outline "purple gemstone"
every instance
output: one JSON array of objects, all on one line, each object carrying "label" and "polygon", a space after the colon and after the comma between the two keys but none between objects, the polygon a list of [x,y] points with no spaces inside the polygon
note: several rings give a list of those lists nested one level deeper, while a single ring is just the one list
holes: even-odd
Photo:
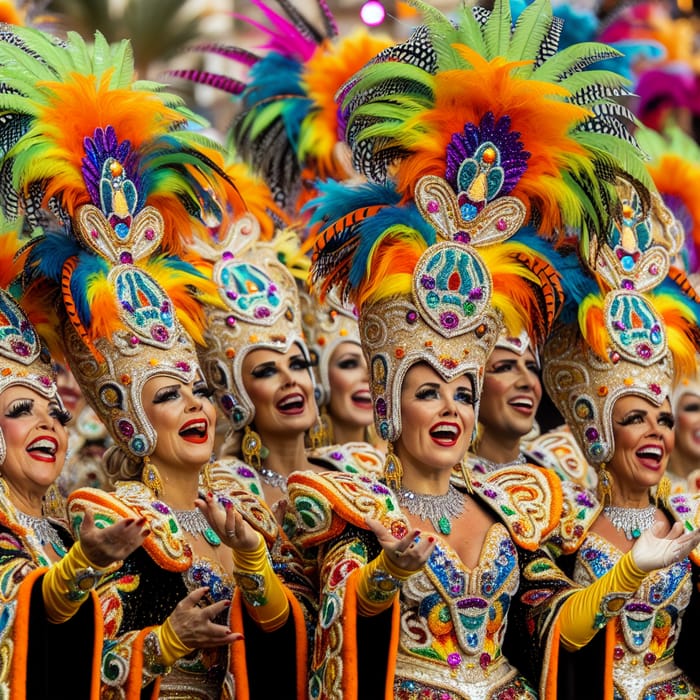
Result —
[{"label": "purple gemstone", "polygon": [[460,230],[454,234],[454,240],[458,242],[463,243],[467,245],[471,242],[471,237],[466,231]]},{"label": "purple gemstone", "polygon": [[144,233],[146,239],[150,241],[154,239],[155,235],[154,229],[148,228]]},{"label": "purple gemstone", "polygon": [[378,416],[385,417],[387,414],[387,410],[386,401],[381,397],[376,400],[375,405],[375,410]]},{"label": "purple gemstone", "polygon": [[448,665],[452,667],[456,667],[460,665],[462,661],[462,658],[460,654],[453,652],[448,655],[447,659]]},{"label": "purple gemstone", "polygon": [[412,324],[416,322],[418,318],[418,315],[416,311],[409,311],[406,315],[406,319],[408,323]]},{"label": "purple gemstone", "polygon": [[11,346],[14,352],[18,355],[22,357],[27,357],[30,353],[30,348],[25,342],[16,340],[11,342]]},{"label": "purple gemstone", "polygon": [[623,280],[622,279],[621,285],[623,289],[629,290],[633,290],[634,288],[634,284],[631,280],[627,279]]},{"label": "purple gemstone", "polygon": [[343,456],[342,453],[338,452],[339,451],[335,451],[331,453],[330,452],[330,457],[335,460],[341,460]]},{"label": "purple gemstone", "polygon": [[229,291],[226,291],[226,295],[229,299],[233,300],[237,299],[239,295],[235,292],[231,290],[227,290]]},{"label": "purple gemstone", "polygon": [[270,316],[270,312],[269,308],[265,307],[256,307],[254,314],[255,317],[260,319],[269,317]]},{"label": "purple gemstone", "polygon": [[613,325],[614,325],[615,329],[622,331],[626,330],[626,326],[623,322],[619,321],[615,321]]},{"label": "purple gemstone", "polygon": [[236,322],[236,320],[234,316],[228,316],[226,319],[226,324],[230,327],[231,327],[235,326]]},{"label": "purple gemstone", "polygon": [[593,507],[593,503],[587,493],[585,491],[577,494],[576,499],[577,503],[584,506],[589,507]]},{"label": "purple gemstone", "polygon": [[170,514],[170,510],[167,505],[159,501],[154,501],[151,506],[158,512],[165,515]]},{"label": "purple gemstone", "polygon": [[268,294],[274,294],[277,290],[277,286],[273,283],[271,283],[268,288]]},{"label": "purple gemstone", "polygon": [[631,603],[625,606],[625,611],[636,612],[640,612],[648,614],[654,612],[654,608],[644,603]]},{"label": "purple gemstone", "polygon": [[129,313],[133,313],[134,309],[132,305],[127,301],[122,299],[121,304],[122,308]]},{"label": "purple gemstone", "polygon": [[497,497],[497,493],[491,489],[485,489],[483,493],[489,498],[493,498],[492,499]]},{"label": "purple gemstone", "polygon": [[381,484],[377,483],[376,483],[372,485],[372,491],[379,494],[384,495],[385,495],[389,493],[389,491],[386,487]]},{"label": "purple gemstone", "polygon": [[191,368],[190,364],[184,361],[178,361],[175,366],[179,369],[184,372],[189,372]]},{"label": "purple gemstone", "polygon": [[131,264],[133,263],[133,259],[132,254],[127,251],[123,251],[120,255],[119,259],[122,264]]},{"label": "purple gemstone", "polygon": [[690,512],[691,509],[687,506],[683,505],[677,507],[677,511],[680,513],[686,513]]},{"label": "purple gemstone", "polygon": [[230,411],[234,404],[232,397],[228,394],[224,394],[221,398],[221,402],[222,406],[226,411]]},{"label": "purple gemstone", "polygon": [[424,289],[431,290],[435,288],[435,279],[428,275],[423,275],[420,281],[421,285]]},{"label": "purple gemstone", "polygon": [[230,260],[234,258],[234,256],[232,252],[227,250],[222,253],[222,259],[226,260]]},{"label": "purple gemstone", "polygon": [[483,287],[476,287],[469,291],[468,296],[470,300],[479,300],[483,298]]},{"label": "purple gemstone", "polygon": [[594,427],[589,427],[585,432],[585,436],[587,440],[591,442],[595,441],[599,438],[599,434],[598,430]]},{"label": "purple gemstone", "polygon": [[457,327],[459,323],[459,319],[456,314],[450,311],[446,311],[440,315],[440,322],[443,327],[447,329],[453,329]]},{"label": "purple gemstone", "polygon": [[151,331],[151,335],[153,339],[159,342],[166,342],[169,338],[169,334],[166,328],[163,325],[157,324],[152,327]]},{"label": "purple gemstone", "polygon": [[123,435],[127,438],[131,438],[134,433],[134,427],[132,423],[126,420],[121,419],[118,423],[118,428],[122,435]]},{"label": "purple gemstone", "polygon": [[641,343],[636,347],[636,351],[639,357],[643,359],[649,359],[652,355],[652,349],[645,343]]},{"label": "purple gemstone", "polygon": [[254,472],[249,469],[249,468],[242,466],[241,466],[237,468],[237,473],[245,478],[251,478],[254,476]]},{"label": "purple gemstone", "polygon": [[436,213],[438,212],[440,208],[438,202],[434,200],[430,200],[427,204],[427,209],[429,213]]}]

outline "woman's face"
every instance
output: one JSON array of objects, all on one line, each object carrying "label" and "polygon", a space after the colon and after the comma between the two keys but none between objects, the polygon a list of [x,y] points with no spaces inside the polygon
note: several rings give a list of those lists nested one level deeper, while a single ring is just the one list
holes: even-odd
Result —
[{"label": "woman's face", "polygon": [[460,376],[448,382],[442,379],[438,373],[426,364],[420,363],[411,367],[406,373],[401,390],[401,434],[394,446],[396,454],[403,463],[404,471],[412,466],[420,471],[449,469],[461,461],[467,451],[471,439],[475,421],[474,406],[475,397],[472,379],[467,376]]},{"label": "woman's face", "polygon": [[687,459],[700,460],[700,396],[692,393],[685,393],[679,399],[675,417],[675,451]]},{"label": "woman's face", "polygon": [[535,357],[529,348],[522,356],[510,350],[503,348],[495,348],[486,365],[479,412],[479,420],[487,430],[516,439],[520,439],[532,430],[536,413],[542,397],[542,389]]},{"label": "woman's face", "polygon": [[330,358],[328,370],[329,382],[331,389],[329,412],[333,419],[347,425],[365,427],[370,425],[373,420],[372,402],[369,386],[369,376],[366,361],[359,345],[353,342],[342,342],[335,348]]},{"label": "woman's face", "polygon": [[648,488],[658,484],[665,471],[670,454],[674,446],[673,418],[668,398],[658,408],[642,397],[630,395],[617,399],[612,412],[613,433],[615,444],[614,453],[608,465],[615,484],[620,484],[626,490],[637,490],[641,487]]},{"label": "woman's face", "polygon": [[211,393],[204,380],[199,376],[189,383],[184,383],[175,377],[164,375],[157,375],[148,380],[143,387],[142,401],[147,418],[153,427],[157,436],[156,446],[150,458],[156,466],[162,467],[199,469],[210,460],[214,442],[216,414],[214,405],[210,399]]},{"label": "woman's face", "polygon": [[245,356],[242,365],[243,385],[255,408],[255,416],[254,420],[256,429],[264,438],[276,435],[297,435],[306,431],[314,424],[317,418],[317,410],[314,397],[313,384],[308,362],[298,345],[294,344],[284,353],[268,349],[254,349]]},{"label": "woman's face", "polygon": [[70,369],[62,365],[56,365],[56,381],[58,390],[65,408],[71,413],[72,417],[70,424],[72,426],[86,405],[86,400],[84,397],[79,385]]},{"label": "woman's face", "polygon": [[17,490],[24,492],[44,492],[55,481],[64,465],[68,440],[65,426],[71,415],[54,399],[50,400],[29,388],[15,385],[7,388],[0,395],[0,424],[6,447],[6,458],[0,469],[7,482]]}]

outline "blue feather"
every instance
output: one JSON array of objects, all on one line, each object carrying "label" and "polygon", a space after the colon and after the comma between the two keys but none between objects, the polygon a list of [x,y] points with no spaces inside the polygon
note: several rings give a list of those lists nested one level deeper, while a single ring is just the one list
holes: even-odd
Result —
[{"label": "blue feather", "polygon": [[27,262],[27,269],[31,271],[30,277],[43,276],[60,285],[64,264],[70,258],[80,254],[83,250],[75,239],[61,232],[50,232],[36,242],[29,251]]},{"label": "blue feather", "polygon": [[110,266],[106,260],[88,251],[82,250],[79,255],[78,263],[72,275],[70,285],[71,293],[79,319],[85,328],[90,328],[92,316],[86,293],[90,285],[98,278],[106,278],[110,270]]}]

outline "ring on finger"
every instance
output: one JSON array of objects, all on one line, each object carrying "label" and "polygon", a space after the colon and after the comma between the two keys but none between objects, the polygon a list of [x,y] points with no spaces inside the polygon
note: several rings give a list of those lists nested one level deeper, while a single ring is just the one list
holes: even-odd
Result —
[{"label": "ring on finger", "polygon": [[225,534],[226,534],[227,538],[234,538],[236,535],[236,531],[235,529],[233,530],[227,530]]}]

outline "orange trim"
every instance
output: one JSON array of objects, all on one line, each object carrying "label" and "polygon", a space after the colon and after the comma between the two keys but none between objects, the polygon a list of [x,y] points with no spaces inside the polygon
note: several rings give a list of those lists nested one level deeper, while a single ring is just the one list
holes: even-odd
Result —
[{"label": "orange trim", "polygon": [[[234,642],[231,646],[231,668],[235,681],[236,700],[249,700],[249,686],[247,672],[245,645],[245,641],[241,639],[241,642]],[[230,612],[230,624],[232,632],[244,633],[243,612],[243,604],[240,590],[236,589],[232,601]],[[235,644],[240,644],[240,648],[236,649]]]},{"label": "orange trim", "polygon": [[48,570],[47,566],[32,570],[24,579],[19,586],[16,598],[16,610],[12,633],[14,648],[10,665],[9,684],[13,700],[25,700],[26,680],[28,652],[29,620],[31,597],[34,584]]},{"label": "orange trim", "polygon": [[296,678],[297,696],[298,700],[305,700],[308,696],[308,683],[307,679],[308,665],[308,649],[305,618],[302,608],[299,602],[291,592],[285,586],[284,590],[289,603],[294,623],[295,631],[297,665]]},{"label": "orange trim", "polygon": [[550,520],[548,526],[543,532],[543,536],[550,534],[556,527],[559,523],[561,516],[563,504],[563,493],[561,485],[561,479],[553,471],[543,467],[532,465],[541,471],[545,476],[547,480],[552,498],[552,507],[550,511]]},{"label": "orange trim", "polygon": [[[75,491],[68,497],[67,506],[70,518],[76,510],[81,510],[80,501],[95,505],[121,518],[132,518],[137,519],[142,515],[149,522],[156,517],[150,509],[137,509],[126,504],[122,501],[109,493],[90,488],[83,488]],[[142,545],[154,562],[167,571],[180,573],[188,569],[191,565],[191,558],[183,555],[177,558],[169,557],[159,545],[157,536],[151,531]]]},{"label": "orange trim", "polygon": [[94,630],[93,651],[90,694],[91,700],[99,700],[101,688],[101,665],[104,636],[104,616],[101,609],[100,598],[93,589],[90,593],[90,602],[93,607]]},{"label": "orange trim", "polygon": [[560,646],[560,623],[558,617],[549,636],[548,645],[548,654],[546,674],[544,688],[540,688],[543,693],[542,700],[556,700],[558,689],[558,665]]},{"label": "orange trim", "polygon": [[394,696],[394,683],[399,644],[400,624],[400,610],[399,595],[396,595],[392,604],[391,639],[387,666],[388,670],[385,689],[385,694],[386,700],[391,700]]},{"label": "orange trim", "polygon": [[343,692],[343,700],[358,700],[358,675],[355,668],[351,673],[350,667],[357,665],[357,582],[362,568],[356,568],[348,577],[346,581],[345,593],[343,600],[342,626],[343,630],[343,642],[341,651],[342,671],[342,678],[341,685]]},{"label": "orange trim", "polygon": [[615,620],[611,620],[606,624],[605,641],[605,653],[604,676],[604,693],[603,700],[613,700],[614,696],[613,669],[613,652],[616,640],[615,635]]},{"label": "orange trim", "polygon": [[124,696],[125,700],[140,700],[142,690],[143,668],[143,647],[146,636],[155,629],[155,626],[150,626],[140,631],[133,641],[128,677],[124,689]]}]

